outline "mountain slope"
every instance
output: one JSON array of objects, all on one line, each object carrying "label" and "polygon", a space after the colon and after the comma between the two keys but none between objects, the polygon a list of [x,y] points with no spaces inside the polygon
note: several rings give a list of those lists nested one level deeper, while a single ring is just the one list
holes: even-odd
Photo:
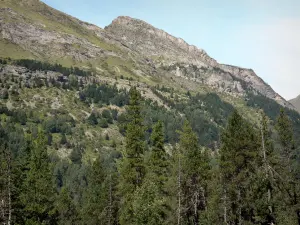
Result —
[{"label": "mountain slope", "polygon": [[245,97],[248,92],[260,93],[286,107],[293,108],[291,104],[285,100],[251,70],[237,67],[220,64],[203,50],[188,44],[183,40],[175,37],[140,20],[122,16],[114,20],[110,25],[103,29],[91,24],[86,23],[56,10],[37,0],[2,0],[0,4],[0,33],[0,45],[5,50],[0,53],[0,57],[23,58],[29,58],[61,64],[65,66],[78,66],[91,70],[96,74],[101,74],[107,76],[128,76],[151,85],[162,84],[185,90],[198,91],[203,88],[208,87],[212,92],[225,93],[237,97]]},{"label": "mountain slope", "polygon": [[300,111],[300,95],[294,99],[289,100],[289,101],[298,111],[299,113]]},{"label": "mountain slope", "polygon": [[[158,67],[162,65],[167,66],[173,65],[177,63],[181,63],[181,67],[175,66],[172,71],[178,76],[182,75],[190,77],[196,81],[204,83],[216,87],[222,91],[244,93],[246,88],[243,88],[240,80],[245,82],[246,86],[255,90],[267,97],[275,100],[283,106],[293,107],[288,103],[250,69],[246,69],[233,66],[219,64],[219,63],[208,55],[205,51],[187,43],[180,38],[176,38],[162,30],[156,28],[141,20],[135,19],[128,17],[121,16],[116,19],[108,26],[104,29],[118,36],[120,41],[141,54],[154,60]],[[193,71],[191,71],[187,74],[182,71],[188,67],[193,67]],[[204,70],[212,70],[212,73],[205,74]]]}]

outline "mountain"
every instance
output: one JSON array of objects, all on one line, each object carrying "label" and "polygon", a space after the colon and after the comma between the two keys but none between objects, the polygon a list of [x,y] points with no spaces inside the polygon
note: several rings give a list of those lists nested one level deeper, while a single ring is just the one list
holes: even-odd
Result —
[{"label": "mountain", "polygon": [[300,111],[300,94],[299,96],[293,99],[289,100],[289,101],[298,111],[299,113]]},{"label": "mountain", "polygon": [[110,71],[117,75],[121,74],[138,78],[146,82],[150,83],[159,77],[165,80],[166,84],[173,83],[172,78],[181,85],[182,79],[186,89],[195,90],[194,86],[207,86],[215,91],[229,94],[235,96],[243,97],[248,92],[260,93],[286,107],[293,108],[291,104],[284,99],[250,69],[241,68],[233,66],[220,64],[203,50],[187,43],[183,40],[175,37],[140,20],[122,16],[117,18],[109,25],[103,29],[96,26],[79,20],[58,11],[37,0],[1,0],[0,22],[1,36],[0,43],[2,50],[0,56],[15,58],[29,58],[61,64],[67,66],[75,65],[92,69],[96,72]]},{"label": "mountain", "polygon": [[298,169],[300,146],[300,114],[294,110],[292,105],[281,97],[252,70],[219,63],[204,51],[140,20],[122,16],[103,29],[75,18],[52,8],[38,0],[0,0],[0,193],[1,209],[0,220],[9,224],[195,224],[199,221],[205,224],[275,224],[296,224],[298,220],[297,202],[300,198]]}]

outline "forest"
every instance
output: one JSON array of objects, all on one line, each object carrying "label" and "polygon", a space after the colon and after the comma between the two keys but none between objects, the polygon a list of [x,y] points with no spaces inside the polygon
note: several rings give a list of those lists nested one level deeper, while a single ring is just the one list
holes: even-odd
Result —
[{"label": "forest", "polygon": [[[65,135],[76,125],[71,118],[63,117],[55,123],[48,121],[38,128],[25,131],[15,123],[26,123],[30,116],[18,111],[10,111],[3,106],[0,113],[7,116],[0,126],[1,150],[0,166],[1,224],[147,224],[151,225],[168,224],[281,224],[285,225],[300,224],[300,197],[299,156],[292,121],[285,111],[281,109],[273,124],[261,109],[259,124],[254,126],[246,120],[233,108],[220,101],[213,95],[191,97],[190,101],[196,103],[198,98],[210,98],[219,103],[222,115],[214,117],[226,127],[220,134],[219,148],[213,150],[204,145],[200,145],[198,133],[206,133],[200,126],[205,126],[205,120],[192,120],[193,116],[188,116],[171,129],[166,126],[167,122],[160,119],[171,116],[164,112],[150,123],[146,111],[155,110],[155,106],[149,104],[134,87],[128,92],[119,93],[116,89],[92,85],[80,94],[81,101],[88,102],[91,98],[99,98],[99,102],[115,101],[115,104],[126,105],[127,113],[118,116],[116,112],[103,112],[101,116],[91,114],[89,121],[93,126],[104,126],[102,120],[111,123],[116,120],[120,130],[126,138],[121,150],[116,149],[107,155],[100,155],[93,161],[88,164],[84,163],[81,157],[83,146],[75,145],[68,161],[47,155],[47,147],[51,142],[51,133],[62,132],[61,144],[67,142]],[[185,109],[191,112],[197,109],[197,104],[190,104],[193,110]],[[175,132],[168,135],[169,129]],[[178,105],[178,109],[187,107]],[[97,87],[104,91],[97,92]],[[97,93],[106,94],[98,97]]]}]

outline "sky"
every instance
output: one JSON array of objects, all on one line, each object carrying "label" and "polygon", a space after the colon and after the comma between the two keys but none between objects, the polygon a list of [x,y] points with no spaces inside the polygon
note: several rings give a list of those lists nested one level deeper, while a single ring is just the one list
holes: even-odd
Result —
[{"label": "sky", "polygon": [[274,90],[288,100],[300,95],[300,0],[83,0],[42,0],[47,4],[57,9],[80,19],[97,25],[103,28],[110,24],[112,20],[119,16],[128,16],[141,19],[177,37],[181,37],[187,42],[205,50],[208,54],[220,63],[229,64],[253,69],[266,82],[272,86]]}]

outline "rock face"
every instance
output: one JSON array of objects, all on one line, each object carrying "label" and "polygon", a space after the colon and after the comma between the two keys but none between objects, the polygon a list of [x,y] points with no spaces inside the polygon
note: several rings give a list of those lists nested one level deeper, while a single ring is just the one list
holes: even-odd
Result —
[{"label": "rock face", "polygon": [[290,103],[296,108],[299,113],[300,113],[300,95],[294,99],[289,100]]},{"label": "rock face", "polygon": [[120,40],[131,48],[140,53],[149,57],[162,56],[169,60],[195,64],[193,65],[203,66],[207,65],[214,66],[218,63],[215,60],[208,56],[205,50],[199,49],[195,46],[187,44],[183,39],[175,37],[169,34],[162,30],[158,29],[147,23],[141,20],[136,19],[126,16],[120,16],[114,20],[109,26],[105,27],[105,30],[112,33],[120,39]]},{"label": "rock face", "polygon": [[[132,68],[125,68],[129,63],[125,63],[114,69],[118,74],[121,67],[137,76],[160,76],[169,75],[195,83],[208,86],[219,92],[225,92],[235,96],[243,96],[249,91],[261,94],[276,101],[281,105],[293,108],[293,106],[279,95],[250,69],[220,64],[203,50],[187,43],[183,39],[175,37],[143,21],[124,16],[118,17],[109,25],[103,29],[96,26],[79,20],[56,10],[37,0],[1,0],[0,5],[0,43],[10,43],[30,53],[35,59],[58,62],[67,58],[73,63],[79,63],[84,66],[96,62],[105,62],[110,57],[118,58],[118,61],[129,62],[133,64]],[[96,63],[96,67],[101,71],[106,70]]]},{"label": "rock face", "polygon": [[241,68],[233,66],[220,64],[208,55],[205,51],[187,43],[183,39],[175,37],[141,20],[135,19],[126,16],[122,16],[117,18],[108,26],[105,29],[119,38],[119,40],[144,56],[155,59],[157,66],[162,65],[175,75],[188,78],[200,83],[209,85],[215,88],[219,91],[223,91],[237,95],[243,95],[247,90],[252,89],[269,98],[273,99],[285,107],[294,107],[278,94],[267,84],[250,69]]}]

